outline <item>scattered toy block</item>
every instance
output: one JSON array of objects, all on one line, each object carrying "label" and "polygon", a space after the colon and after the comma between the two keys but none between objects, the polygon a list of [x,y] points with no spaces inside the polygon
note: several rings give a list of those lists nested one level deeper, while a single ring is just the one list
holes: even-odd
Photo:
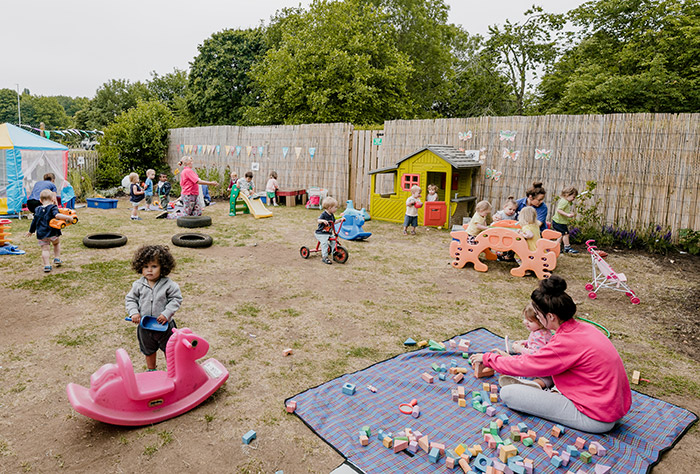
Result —
[{"label": "scattered toy block", "polygon": [[404,450],[408,447],[408,440],[404,439],[400,439],[396,438],[394,441],[394,444],[393,449],[394,453],[397,453]]},{"label": "scattered toy block", "polygon": [[356,386],[353,384],[349,383],[345,383],[342,387],[342,392],[347,395],[351,395],[351,396],[355,394]]},{"label": "scattered toy block", "polygon": [[473,365],[474,369],[474,376],[477,378],[489,377],[494,375],[494,371],[492,368],[486,367],[481,363],[476,363]]},{"label": "scattered toy block", "polygon": [[482,386],[482,390],[487,392],[490,391],[490,384],[488,383],[483,383]]},{"label": "scattered toy block", "polygon": [[377,439],[381,441],[382,441],[385,436],[385,434],[383,430],[381,429],[379,429],[377,433]]},{"label": "scattered toy block", "polygon": [[526,424],[522,422],[520,424],[519,422],[517,426],[520,432],[527,432],[528,428]]},{"label": "scattered toy block", "polygon": [[423,347],[428,346],[428,341],[423,340],[419,342],[418,341],[417,346],[422,348]]},{"label": "scattered toy block", "polygon": [[446,379],[446,373],[442,372],[438,374],[438,378],[442,381],[445,381]]},{"label": "scattered toy block", "polygon": [[489,406],[488,408],[487,406],[486,412],[485,412],[487,416],[493,416],[495,413],[495,408],[491,406]]},{"label": "scattered toy block", "polygon": [[553,427],[551,431],[551,435],[555,438],[559,438],[561,434],[561,429],[556,426],[554,427]]},{"label": "scattered toy block", "polygon": [[459,398],[458,401],[458,405],[461,407],[466,407],[466,400],[463,398]]},{"label": "scattered toy block", "polygon": [[414,346],[418,343],[415,340],[409,337],[405,342],[404,340],[404,345],[407,346]]},{"label": "scattered toy block", "polygon": [[502,419],[498,418],[495,421],[497,426],[500,430],[501,427],[502,429],[503,423]]},{"label": "scattered toy block", "polygon": [[445,459],[445,464],[446,468],[450,469],[454,469],[455,467],[455,465],[456,459],[449,456],[448,455]]},{"label": "scattered toy block", "polygon": [[597,454],[597,447],[595,443],[591,443],[590,445],[589,443],[588,451],[590,454],[595,455]]},{"label": "scattered toy block", "polygon": [[291,348],[286,348],[285,350],[284,348],[283,354],[284,356],[288,356],[293,354],[293,349]]},{"label": "scattered toy block", "polygon": [[449,342],[450,348],[454,350],[457,346],[457,342],[453,340],[450,340]]},{"label": "scattered toy block", "polygon": [[360,444],[363,446],[367,446],[369,443],[369,438],[365,435],[360,435],[359,438]]},{"label": "scattered toy block", "polygon": [[295,401],[291,400],[293,401],[288,401],[286,404],[286,411],[289,413],[294,413],[296,409],[297,404],[296,401]]},{"label": "scattered toy block", "polygon": [[458,351],[468,353],[470,344],[468,340],[462,339],[461,339],[458,344],[457,349]]},{"label": "scattered toy block", "polygon": [[455,454],[456,454],[461,457],[466,451],[467,453],[467,447],[463,444],[459,444],[454,450]]},{"label": "scattered toy block", "polygon": [[458,396],[458,397],[464,399],[465,397],[465,390],[463,386],[459,386],[458,388],[457,386]]},{"label": "scattered toy block", "polygon": [[448,370],[448,371],[450,375],[454,375],[459,372],[457,372],[456,367],[450,367]]},{"label": "scattered toy block", "polygon": [[505,414],[501,414],[497,417],[502,420],[503,424],[509,424],[509,419],[507,415]]},{"label": "scattered toy block", "polygon": [[495,393],[491,393],[490,395],[490,399],[491,403],[497,403],[498,401],[498,395]]},{"label": "scattered toy block", "polygon": [[522,464],[523,463],[520,463],[516,464],[511,464],[508,466],[509,468],[513,474],[531,474],[533,473],[528,473]]},{"label": "scattered toy block", "polygon": [[447,368],[445,364],[444,363],[440,365],[440,370],[441,372],[445,372],[445,373],[447,372]]},{"label": "scattered toy block", "polygon": [[364,432],[366,436],[370,437],[372,436],[371,431],[371,429],[369,425],[366,425],[362,427],[361,431]]},{"label": "scattered toy block", "polygon": [[638,385],[640,381],[641,374],[640,371],[634,370],[631,379],[631,383]]},{"label": "scattered toy block", "polygon": [[426,372],[424,372],[421,376],[422,379],[428,383],[431,383],[431,385],[434,381],[433,376],[430,374]]},{"label": "scattered toy block", "polygon": [[533,446],[534,443],[530,437],[525,437],[527,438],[522,439],[523,444],[528,447]]},{"label": "scattered toy block", "polygon": [[375,393],[377,392],[375,391],[377,391],[375,387],[371,385],[367,385],[367,387],[366,387],[370,392]]},{"label": "scattered toy block", "polygon": [[511,432],[510,434],[511,440],[515,442],[519,442],[521,439],[520,432]]},{"label": "scattered toy block", "polygon": [[418,440],[424,436],[420,431],[417,430],[413,432],[414,437],[415,435],[416,440]]},{"label": "scattered toy block", "polygon": [[605,456],[607,452],[607,450],[603,445],[598,442],[595,442],[597,449],[597,455],[600,456]]},{"label": "scattered toy block", "polygon": [[507,466],[503,463],[501,461],[497,460],[494,459],[491,467],[495,470],[503,472]]},{"label": "scattered toy block", "polygon": [[500,447],[499,458],[502,462],[507,462],[508,459],[513,456],[517,455],[518,452],[516,447],[513,445],[504,445]]},{"label": "scattered toy block", "polygon": [[432,463],[437,463],[438,460],[440,456],[440,450],[436,448],[432,448],[429,453],[428,455],[429,459]]},{"label": "scattered toy block", "polygon": [[541,437],[537,440],[537,444],[542,447],[544,448],[545,445],[549,443],[549,440],[545,437]]},{"label": "scattered toy block", "polygon": [[385,436],[382,441],[383,445],[388,449],[392,447],[393,441],[389,436]]},{"label": "scattered toy block", "polygon": [[445,345],[439,342],[433,340],[429,340],[428,343],[429,349],[435,351],[445,351],[446,349]]},{"label": "scattered toy block", "polygon": [[572,458],[579,456],[580,453],[577,447],[573,445],[569,445],[566,449]]},{"label": "scattered toy block", "polygon": [[502,441],[504,445],[511,445],[513,444],[511,440],[507,438],[506,439]]},{"label": "scattered toy block", "polygon": [[464,377],[463,374],[459,373],[457,373],[453,378],[454,382],[457,383],[461,382]]},{"label": "scattered toy block", "polygon": [[563,451],[559,456],[562,461],[562,465],[563,467],[567,467],[570,460],[570,455],[568,451]]},{"label": "scattered toy block", "polygon": [[537,436],[536,432],[532,430],[528,430],[527,433],[528,437],[529,437],[534,441],[532,442],[536,441],[537,437]]},{"label": "scattered toy block", "polygon": [[595,466],[594,474],[607,474],[611,471],[611,467],[597,463]]},{"label": "scattered toy block", "polygon": [[462,470],[464,474],[468,474],[472,472],[469,465],[467,460],[463,458],[459,458],[459,465]]},{"label": "scattered toy block", "polygon": [[424,452],[429,453],[430,449],[429,450],[430,444],[429,439],[427,435],[425,435],[420,438],[419,437],[418,444],[419,446]]},{"label": "scattered toy block", "polygon": [[473,461],[474,468],[482,472],[485,472],[487,467],[492,465],[492,460],[489,458],[483,455],[483,453],[478,453]]},{"label": "scattered toy block", "polygon": [[431,365],[432,369],[436,372],[440,372],[440,368],[438,364],[434,362]]},{"label": "scattered toy block", "polygon": [[255,431],[251,430],[250,431],[243,435],[242,438],[243,443],[247,445],[251,443],[257,436]]},{"label": "scattered toy block", "polygon": [[473,446],[473,450],[474,448],[476,454],[473,455],[475,456],[480,453],[483,453],[483,450],[481,445],[480,444],[476,444],[474,445]]},{"label": "scattered toy block", "polygon": [[578,436],[575,442],[574,445],[578,450],[583,450],[585,446],[585,440],[579,437]]},{"label": "scattered toy block", "polygon": [[499,429],[500,428],[497,423],[496,421],[491,421],[489,425],[490,431],[492,435],[498,435]]},{"label": "scattered toy block", "polygon": [[552,456],[550,460],[550,463],[557,468],[561,467],[562,465],[562,459],[558,456],[554,455],[556,456]]},{"label": "scattered toy block", "polygon": [[455,373],[459,373],[466,374],[468,373],[469,369],[465,367],[455,367]]},{"label": "scattered toy block", "polygon": [[420,408],[417,404],[416,406],[414,406],[411,414],[413,418],[418,418],[420,415]]},{"label": "scattered toy block", "polygon": [[439,449],[441,455],[444,455],[445,453],[445,446],[443,443],[431,442],[430,445],[430,449],[435,448]]},{"label": "scattered toy block", "polygon": [[547,443],[543,448],[543,449],[550,459],[551,458],[555,455],[555,452],[551,443]]},{"label": "scattered toy block", "polygon": [[416,452],[418,449],[418,441],[412,440],[414,441],[410,441],[408,445],[408,451],[410,451],[412,453],[416,453]]},{"label": "scattered toy block", "polygon": [[450,367],[452,368],[456,368],[458,364],[456,360],[455,359],[451,359],[450,362]]},{"label": "scattered toy block", "polygon": [[579,457],[582,462],[587,464],[591,462],[592,455],[590,453],[583,451],[585,452],[581,452],[580,457]]}]

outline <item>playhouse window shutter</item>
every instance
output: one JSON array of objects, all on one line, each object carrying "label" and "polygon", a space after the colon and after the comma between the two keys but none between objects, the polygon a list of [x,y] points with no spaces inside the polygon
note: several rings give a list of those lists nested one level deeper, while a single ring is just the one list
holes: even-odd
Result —
[{"label": "playhouse window shutter", "polygon": [[413,185],[420,185],[420,174],[403,174],[401,181],[401,189],[405,191],[409,191]]}]

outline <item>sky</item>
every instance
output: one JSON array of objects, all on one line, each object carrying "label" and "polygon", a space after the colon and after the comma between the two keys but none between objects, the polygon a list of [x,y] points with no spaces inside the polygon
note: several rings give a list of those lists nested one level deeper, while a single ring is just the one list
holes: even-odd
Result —
[{"label": "sky", "polygon": [[[227,28],[247,28],[269,23],[271,16],[281,8],[299,6],[308,7],[310,0],[195,0],[122,0],[115,2],[88,0],[63,0],[59,2],[44,0],[2,0],[2,15],[5,20],[0,28],[0,44],[4,45],[0,59],[0,88],[28,90],[34,95],[50,96],[57,95],[92,97],[100,86],[111,79],[127,79],[132,82],[150,80],[152,70],[161,75],[172,72],[173,68],[186,69],[197,54],[197,46],[214,33]],[[501,24],[506,20],[521,21],[524,12],[535,2],[526,0],[444,0],[450,7],[449,22],[462,25],[469,33],[486,35],[488,25]],[[541,0],[536,4],[553,13],[562,13],[583,4],[584,0]]]}]

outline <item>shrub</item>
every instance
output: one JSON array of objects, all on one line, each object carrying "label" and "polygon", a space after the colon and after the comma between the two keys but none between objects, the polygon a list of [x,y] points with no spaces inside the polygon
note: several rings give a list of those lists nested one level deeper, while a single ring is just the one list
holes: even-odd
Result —
[{"label": "shrub", "polygon": [[679,248],[682,250],[694,255],[700,254],[700,231],[695,231],[689,228],[685,228],[679,230]]}]

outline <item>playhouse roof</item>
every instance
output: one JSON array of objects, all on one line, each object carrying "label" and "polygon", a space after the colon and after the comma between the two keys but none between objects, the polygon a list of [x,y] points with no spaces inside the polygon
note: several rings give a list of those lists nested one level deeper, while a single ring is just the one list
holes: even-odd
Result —
[{"label": "playhouse roof", "polygon": [[68,150],[68,147],[25,130],[8,123],[0,124],[0,149],[9,149],[13,148],[43,150]]},{"label": "playhouse roof", "polygon": [[455,168],[460,169],[472,168],[481,166],[478,154],[468,153],[460,150],[452,146],[444,145],[431,144],[406,156],[397,162],[396,165],[375,170],[368,172],[372,174],[396,170],[402,162],[413,157],[422,152],[428,150],[441,158],[450,164]]}]

